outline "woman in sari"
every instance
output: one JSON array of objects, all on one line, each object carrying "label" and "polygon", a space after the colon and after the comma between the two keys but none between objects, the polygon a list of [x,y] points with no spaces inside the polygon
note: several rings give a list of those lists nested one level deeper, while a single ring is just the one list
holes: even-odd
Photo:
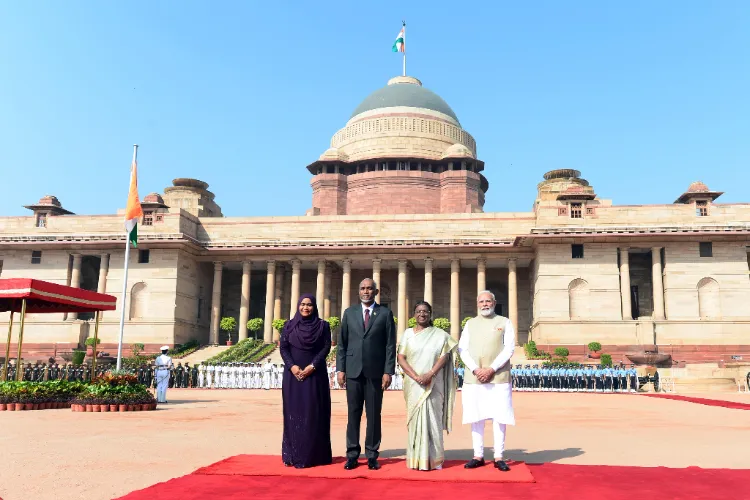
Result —
[{"label": "woman in sari", "polygon": [[398,349],[397,359],[405,374],[403,390],[407,408],[408,442],[406,448],[406,464],[409,469],[426,470],[441,469],[444,461],[443,431],[451,432],[456,387],[453,370],[454,354],[458,343],[444,331],[433,326],[431,321],[432,309],[429,303],[421,301],[416,304],[414,312],[417,325],[405,331]]},{"label": "woman in sari", "polygon": [[282,388],[283,420],[282,460],[286,466],[301,468],[332,464],[332,451],[330,438],[331,400],[326,364],[326,359],[331,347],[331,331],[328,323],[319,318],[318,310],[313,295],[305,294],[299,300],[297,313],[285,326],[281,335],[279,348],[284,364]]}]

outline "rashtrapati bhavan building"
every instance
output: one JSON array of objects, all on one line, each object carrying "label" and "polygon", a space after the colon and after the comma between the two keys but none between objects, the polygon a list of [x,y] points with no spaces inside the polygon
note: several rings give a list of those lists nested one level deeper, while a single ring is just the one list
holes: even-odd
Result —
[{"label": "rashtrapati bhavan building", "polygon": [[[170,345],[197,339],[203,344],[224,344],[228,338],[219,328],[220,317],[234,316],[241,327],[232,340],[247,338],[246,320],[264,317],[266,342],[278,339],[271,320],[291,316],[300,293],[315,292],[324,317],[336,316],[357,300],[357,285],[364,277],[373,277],[381,288],[380,302],[392,308],[403,332],[414,304],[423,298],[434,305],[434,316],[450,318],[452,336],[459,337],[461,319],[476,314],[476,293],[487,288],[496,293],[499,313],[509,317],[517,327],[519,345],[533,338],[539,347],[564,345],[579,353],[589,341],[599,341],[607,352],[625,352],[656,344],[678,359],[715,361],[750,352],[750,204],[721,204],[722,193],[686,178],[684,193],[667,193],[653,205],[617,205],[602,196],[575,170],[542,171],[533,208],[527,212],[484,213],[485,197],[492,194],[475,141],[448,104],[413,77],[396,77],[364,99],[321,155],[307,166],[312,190],[312,206],[298,217],[224,217],[217,198],[201,180],[178,178],[160,194],[145,195],[138,248],[132,251],[125,302],[121,297],[125,238],[122,212],[105,215],[72,215],[55,196],[43,196],[25,217],[0,217],[0,276],[37,278],[118,296],[118,311],[103,314],[101,350],[115,349],[120,306],[126,309],[125,344]],[[71,313],[29,316],[24,343],[30,355],[74,348],[89,335],[90,317]],[[0,316],[7,330],[8,316]]]}]

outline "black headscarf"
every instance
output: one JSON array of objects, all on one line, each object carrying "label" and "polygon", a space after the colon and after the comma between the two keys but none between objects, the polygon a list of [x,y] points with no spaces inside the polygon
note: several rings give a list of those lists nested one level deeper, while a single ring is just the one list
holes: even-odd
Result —
[{"label": "black headscarf", "polygon": [[[317,348],[318,343],[325,331],[326,322],[320,318],[315,297],[309,294],[303,294],[298,301],[296,314],[284,327],[289,342],[298,349],[305,350],[312,350]],[[299,307],[303,299],[308,298],[312,302],[313,310],[310,316],[303,317],[299,311]]]}]

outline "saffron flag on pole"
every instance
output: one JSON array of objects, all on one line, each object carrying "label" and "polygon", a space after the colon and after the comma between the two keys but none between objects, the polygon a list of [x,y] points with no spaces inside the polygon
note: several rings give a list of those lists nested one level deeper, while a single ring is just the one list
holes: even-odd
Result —
[{"label": "saffron flag on pole", "polygon": [[138,194],[137,183],[137,160],[134,154],[131,170],[129,193],[125,213],[125,228],[128,235],[128,240],[137,248],[137,223],[143,213]]},{"label": "saffron flag on pole", "polygon": [[405,53],[405,44],[404,40],[405,36],[405,25],[404,25],[398,35],[396,40],[393,45],[392,50],[394,52],[400,52]]}]

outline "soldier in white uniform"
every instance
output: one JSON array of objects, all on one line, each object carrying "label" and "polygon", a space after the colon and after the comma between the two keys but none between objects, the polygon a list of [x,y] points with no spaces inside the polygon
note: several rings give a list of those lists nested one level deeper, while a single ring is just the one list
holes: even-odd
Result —
[{"label": "soldier in white uniform", "polygon": [[205,366],[202,362],[198,367],[198,385],[199,389],[204,387],[205,377]]},{"label": "soldier in white uniform", "polygon": [[495,313],[496,302],[494,294],[488,291],[482,291],[477,298],[477,303],[480,314],[466,323],[459,344],[459,353],[466,368],[462,394],[464,424],[471,424],[474,456],[465,466],[468,470],[484,466],[484,427],[487,420],[492,422],[494,438],[494,467],[503,472],[511,470],[503,459],[506,425],[515,425],[515,420],[511,396],[510,360],[513,354],[515,345],[515,330],[511,321]]},{"label": "soldier in white uniform", "polygon": [[166,396],[166,392],[169,384],[170,372],[174,365],[171,357],[167,356],[169,346],[162,346],[161,349],[162,354],[156,358],[155,363],[157,390],[157,403],[167,403]]},{"label": "soldier in white uniform", "polygon": [[214,371],[214,366],[212,365],[207,365],[206,368],[206,387],[210,389],[213,388],[212,383],[213,385]]},{"label": "soldier in white uniform", "polygon": [[272,382],[274,367],[269,357],[266,363],[262,368],[263,375],[262,386],[264,390],[269,390],[272,386]]}]

